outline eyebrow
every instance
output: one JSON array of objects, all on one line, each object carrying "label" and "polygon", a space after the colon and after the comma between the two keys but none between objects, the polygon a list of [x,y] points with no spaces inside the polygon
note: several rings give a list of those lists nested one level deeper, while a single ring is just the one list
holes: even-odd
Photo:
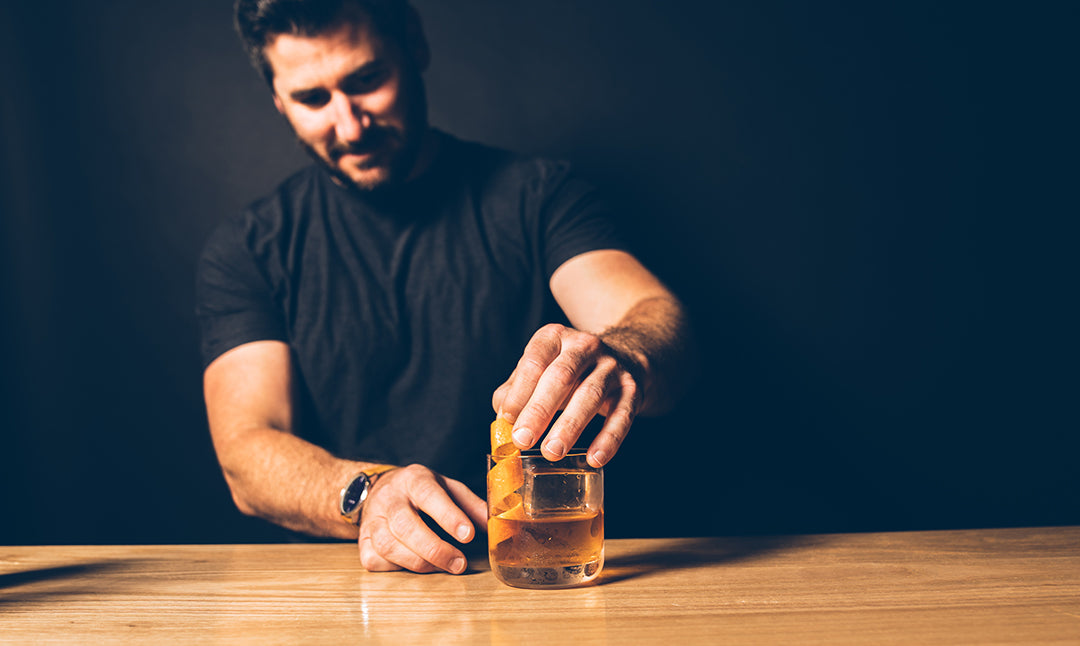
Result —
[{"label": "eyebrow", "polygon": [[[365,63],[351,71],[343,78],[340,84],[345,85],[361,76],[379,71],[385,67],[386,63],[383,59],[376,59]],[[317,92],[324,91],[325,88],[319,87],[314,87],[310,88],[302,88],[289,92],[289,97],[295,101],[299,101]]]}]

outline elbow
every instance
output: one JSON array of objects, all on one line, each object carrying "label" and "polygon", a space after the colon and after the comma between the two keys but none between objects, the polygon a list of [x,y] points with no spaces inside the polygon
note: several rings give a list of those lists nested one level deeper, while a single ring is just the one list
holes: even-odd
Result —
[{"label": "elbow", "polygon": [[234,477],[226,470],[224,472],[226,483],[229,488],[232,499],[235,505],[240,512],[246,516],[258,517],[259,515],[254,505],[248,496],[246,496],[241,486]]},{"label": "elbow", "polygon": [[254,507],[247,502],[241,495],[233,491],[232,494],[232,498],[235,505],[240,512],[246,516],[255,517],[259,516]]}]

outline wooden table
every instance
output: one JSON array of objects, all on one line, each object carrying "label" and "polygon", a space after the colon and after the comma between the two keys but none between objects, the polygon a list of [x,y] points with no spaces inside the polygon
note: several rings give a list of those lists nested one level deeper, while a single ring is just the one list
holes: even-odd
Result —
[{"label": "wooden table", "polygon": [[608,564],[598,586],[560,591],[517,590],[498,583],[482,561],[462,576],[364,572],[352,544],[0,547],[0,642],[174,643],[557,644],[595,643],[688,645],[697,644],[1030,644],[1043,643],[1080,644],[1080,527],[701,539],[609,540],[607,547]]}]

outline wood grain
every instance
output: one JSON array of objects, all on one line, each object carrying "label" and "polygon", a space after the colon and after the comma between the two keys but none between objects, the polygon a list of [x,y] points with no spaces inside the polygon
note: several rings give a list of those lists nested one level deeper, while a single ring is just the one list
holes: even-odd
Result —
[{"label": "wood grain", "polygon": [[608,563],[599,585],[576,590],[542,591],[512,589],[497,582],[482,562],[462,576],[367,573],[360,567],[354,544],[0,547],[0,643],[175,643],[566,644],[589,643],[694,645],[702,644],[1080,644],[1080,527],[742,538],[609,540]]}]

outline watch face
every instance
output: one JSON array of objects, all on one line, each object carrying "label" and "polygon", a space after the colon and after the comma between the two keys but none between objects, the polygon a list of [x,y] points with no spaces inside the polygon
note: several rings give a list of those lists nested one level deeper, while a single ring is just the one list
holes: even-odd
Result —
[{"label": "watch face", "polygon": [[369,479],[365,474],[360,474],[350,483],[342,494],[341,507],[341,512],[346,515],[351,514],[359,507],[366,497]]}]

